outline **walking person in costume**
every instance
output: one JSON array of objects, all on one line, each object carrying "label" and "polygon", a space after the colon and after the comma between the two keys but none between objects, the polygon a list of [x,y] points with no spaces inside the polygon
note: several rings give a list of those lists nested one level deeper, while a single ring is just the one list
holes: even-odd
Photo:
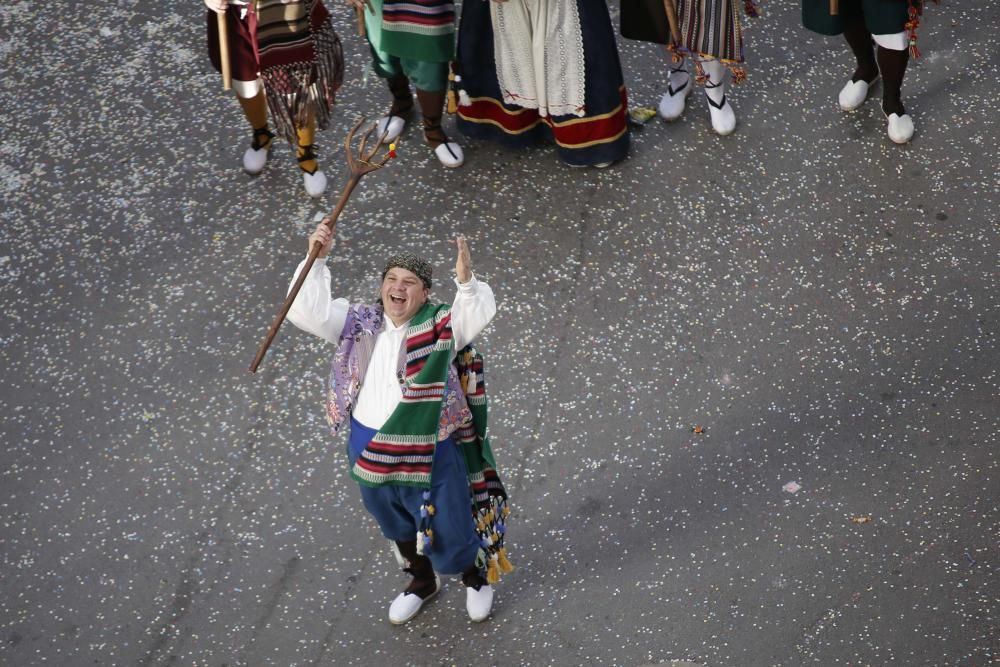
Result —
[{"label": "walking person in costume", "polygon": [[627,156],[630,140],[627,122],[627,99],[618,52],[606,0],[478,0],[463,3],[459,38],[456,86],[459,90],[458,127],[467,136],[514,146],[530,145],[547,138],[554,139],[559,157],[568,165],[605,167]]},{"label": "walking person in costume", "polygon": [[[505,555],[506,494],[499,479],[486,432],[486,403],[481,356],[469,345],[495,315],[496,306],[492,290],[472,274],[469,247],[461,237],[456,242],[456,295],[451,306],[431,304],[432,268],[427,262],[407,252],[390,258],[383,271],[379,299],[376,305],[354,304],[331,297],[331,274],[324,262],[315,262],[287,316],[296,326],[335,345],[326,413],[334,434],[348,426],[348,455],[352,478],[359,483],[363,503],[405,562],[411,581],[389,606],[389,620],[395,624],[406,623],[441,587],[438,574],[459,574],[466,588],[466,609],[472,621],[485,621],[492,607],[493,588],[501,572],[512,569]],[[320,258],[326,257],[334,235],[322,222],[309,239],[310,247],[320,243]]]},{"label": "walking person in costume", "polygon": [[[327,180],[320,167],[314,147],[315,130],[326,128],[332,115],[335,93],[342,83],[344,66],[341,44],[329,21],[329,14],[320,0],[204,0],[209,10],[207,17],[209,56],[216,69],[221,69],[217,13],[225,16],[229,52],[233,76],[232,86],[252,131],[252,142],[243,155],[243,169],[253,176],[263,171],[277,133],[295,147],[297,159],[306,192],[313,197],[322,196]],[[272,132],[268,119],[269,110],[276,132]]]},{"label": "walking person in costume", "polygon": [[829,0],[803,0],[802,9],[803,23],[807,29],[825,35],[843,35],[857,62],[855,71],[839,93],[838,100],[842,110],[851,111],[860,107],[867,98],[871,88],[881,76],[882,82],[882,110],[887,120],[887,134],[893,142],[901,144],[908,142],[914,133],[914,123],[901,102],[901,87],[910,55],[919,57],[915,38],[923,5],[917,0],[840,0],[837,14],[832,14]]},{"label": "walking person in costume", "polygon": [[373,68],[377,75],[386,80],[391,97],[390,109],[378,122],[377,134],[385,134],[387,142],[394,141],[403,131],[414,106],[411,84],[414,88],[422,117],[424,139],[430,145],[439,161],[447,168],[458,168],[465,162],[462,148],[445,134],[442,123],[448,86],[449,63],[455,56],[455,4],[449,0],[346,0],[356,11],[363,12],[364,31],[371,51]]},{"label": "walking person in costume", "polygon": [[738,5],[742,4],[747,15],[756,17],[757,11],[751,0],[676,0],[676,10],[680,43],[673,43],[663,0],[622,0],[621,27],[626,38],[667,44],[672,55],[667,88],[658,105],[658,113],[664,120],[673,121],[680,117],[686,108],[686,100],[693,90],[692,74],[687,61],[693,63],[696,82],[704,86],[712,127],[717,134],[725,136],[734,132],[737,123],[735,112],[726,94],[728,79],[738,84],[745,79],[743,38]]}]

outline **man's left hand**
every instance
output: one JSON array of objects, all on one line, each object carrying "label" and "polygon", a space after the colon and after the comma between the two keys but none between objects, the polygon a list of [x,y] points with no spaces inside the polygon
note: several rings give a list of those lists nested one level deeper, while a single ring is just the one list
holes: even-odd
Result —
[{"label": "man's left hand", "polygon": [[472,278],[471,257],[469,248],[466,239],[461,236],[457,236],[453,241],[457,249],[456,263],[455,268],[459,283],[467,283]]}]

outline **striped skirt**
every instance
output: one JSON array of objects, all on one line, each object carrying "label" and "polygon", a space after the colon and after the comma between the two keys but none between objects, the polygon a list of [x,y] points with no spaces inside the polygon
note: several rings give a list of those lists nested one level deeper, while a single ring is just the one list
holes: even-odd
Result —
[{"label": "striped skirt", "polygon": [[690,53],[705,57],[711,57],[727,62],[744,63],[742,32],[736,0],[678,0],[677,6],[680,31],[684,49]]},{"label": "striped skirt", "polygon": [[[742,30],[739,14],[743,10],[737,0],[676,0],[676,4],[681,42],[678,50],[684,55],[715,58],[728,63],[744,63]],[[667,44],[671,40],[662,0],[621,0],[622,34],[628,38]]]}]

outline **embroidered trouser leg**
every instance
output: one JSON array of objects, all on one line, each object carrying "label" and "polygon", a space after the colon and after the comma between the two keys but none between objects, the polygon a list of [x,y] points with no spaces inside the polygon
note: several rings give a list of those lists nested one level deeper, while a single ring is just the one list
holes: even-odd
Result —
[{"label": "embroidered trouser leg", "polygon": [[[479,540],[472,517],[467,470],[463,454],[452,438],[436,443],[432,473],[431,503],[436,511],[431,522],[433,537],[431,547],[423,552],[431,561],[435,571],[444,574],[461,574],[474,564],[479,550]],[[385,538],[398,542],[413,540],[421,520],[420,509],[423,502],[423,489],[401,486],[385,486],[376,488],[360,485],[362,501],[369,512],[376,520]],[[352,418],[349,445],[349,460],[351,466],[377,431],[364,426]]]}]

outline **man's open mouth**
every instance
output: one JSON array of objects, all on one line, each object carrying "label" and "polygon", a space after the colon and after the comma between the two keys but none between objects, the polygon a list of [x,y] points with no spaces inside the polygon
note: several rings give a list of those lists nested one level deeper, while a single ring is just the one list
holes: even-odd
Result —
[{"label": "man's open mouth", "polygon": [[389,295],[390,301],[394,303],[400,304],[405,303],[406,300],[405,297],[402,297],[394,295]]}]

